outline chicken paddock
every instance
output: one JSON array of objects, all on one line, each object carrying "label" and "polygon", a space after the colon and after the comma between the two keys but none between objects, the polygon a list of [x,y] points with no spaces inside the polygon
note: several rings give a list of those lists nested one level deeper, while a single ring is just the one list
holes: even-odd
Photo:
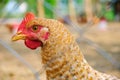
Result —
[{"label": "chicken paddock", "polygon": [[[9,54],[10,52],[8,51],[0,45],[0,54],[0,71],[1,71],[0,75],[0,79],[5,80],[3,79],[15,80],[13,79],[22,80],[27,80],[25,79],[33,80],[35,79],[34,76],[31,71],[20,62],[14,57],[10,54]],[[120,61],[119,57],[120,57],[119,53],[120,53],[119,43],[120,43],[118,38],[119,36],[119,31],[120,27],[119,26],[120,24],[118,23],[109,23],[109,27],[110,26],[107,31],[103,32],[99,31],[96,26],[92,28],[84,35],[93,41],[97,43],[101,46],[113,56],[118,62]],[[106,60],[101,56],[94,51],[88,44],[87,46],[84,42],[79,45],[82,47],[81,49],[86,58],[90,65],[91,65],[96,69],[100,71],[115,75],[115,76],[120,77],[119,75],[120,73],[118,69],[117,69],[113,66]],[[35,69],[39,71],[41,66],[40,59],[38,56],[40,55],[37,50],[36,53],[38,54],[32,54],[35,52],[30,50],[25,47],[24,46],[23,42],[19,41],[17,45],[12,43],[10,39],[12,35],[13,34],[9,34],[9,33],[5,27],[1,27],[0,34],[1,39],[2,39],[7,43],[13,47],[17,52],[21,52],[19,54],[24,58],[31,64],[35,67]],[[44,74],[40,74],[42,75],[42,77],[43,79],[45,75]],[[4,34],[6,35],[3,35]],[[90,54],[91,53],[93,54]]]}]

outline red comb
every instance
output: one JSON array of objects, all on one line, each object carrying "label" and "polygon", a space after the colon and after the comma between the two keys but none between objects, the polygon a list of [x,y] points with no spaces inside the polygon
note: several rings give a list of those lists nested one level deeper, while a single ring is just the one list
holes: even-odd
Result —
[{"label": "red comb", "polygon": [[18,31],[23,30],[28,22],[34,19],[35,17],[33,13],[29,12],[25,15],[25,16],[20,25],[18,29]]},{"label": "red comb", "polygon": [[30,12],[28,12],[25,16],[24,20],[22,21],[26,23],[31,20],[35,18],[34,14]]}]

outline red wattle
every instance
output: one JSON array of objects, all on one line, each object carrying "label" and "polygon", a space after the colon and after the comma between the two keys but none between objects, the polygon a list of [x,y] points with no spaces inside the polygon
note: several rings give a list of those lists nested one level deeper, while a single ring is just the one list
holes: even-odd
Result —
[{"label": "red wattle", "polygon": [[35,49],[41,46],[42,46],[42,42],[39,41],[26,39],[25,41],[25,45],[29,48],[31,49]]}]

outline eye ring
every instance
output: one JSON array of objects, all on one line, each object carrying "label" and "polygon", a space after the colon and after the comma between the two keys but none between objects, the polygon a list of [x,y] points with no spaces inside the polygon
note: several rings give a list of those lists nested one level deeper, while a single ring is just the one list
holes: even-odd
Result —
[{"label": "eye ring", "polygon": [[32,26],[32,30],[35,31],[39,30],[38,29],[38,27],[39,26],[36,25]]}]

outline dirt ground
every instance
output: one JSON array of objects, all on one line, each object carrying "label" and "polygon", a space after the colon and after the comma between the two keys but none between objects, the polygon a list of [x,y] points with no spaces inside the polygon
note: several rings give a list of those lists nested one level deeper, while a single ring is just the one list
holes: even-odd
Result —
[{"label": "dirt ground", "polygon": [[[113,23],[108,23],[108,26],[106,30],[100,30],[98,26],[99,25],[92,26],[85,32],[84,36],[98,44],[101,48],[108,52],[118,63],[119,65],[120,63],[120,23],[119,23],[111,22]],[[35,80],[35,78],[33,74],[29,68],[28,68],[23,64],[6,49],[1,45],[0,46],[0,80]],[[27,61],[35,68],[35,70],[39,71],[40,70],[42,65],[41,63],[41,59],[39,55],[40,55],[38,51],[38,50],[33,51],[25,47],[23,41],[13,42],[11,42],[11,37],[12,35],[5,26],[0,26],[0,39],[1,39],[8,44],[16,51]],[[120,68],[119,70],[116,68],[107,60],[96,51],[92,46],[87,43],[83,41],[83,42],[80,43],[80,46],[83,53],[89,64],[96,69],[103,72],[114,75],[120,78]],[[45,76],[44,73],[39,75],[41,75],[41,80],[45,80]]]}]

